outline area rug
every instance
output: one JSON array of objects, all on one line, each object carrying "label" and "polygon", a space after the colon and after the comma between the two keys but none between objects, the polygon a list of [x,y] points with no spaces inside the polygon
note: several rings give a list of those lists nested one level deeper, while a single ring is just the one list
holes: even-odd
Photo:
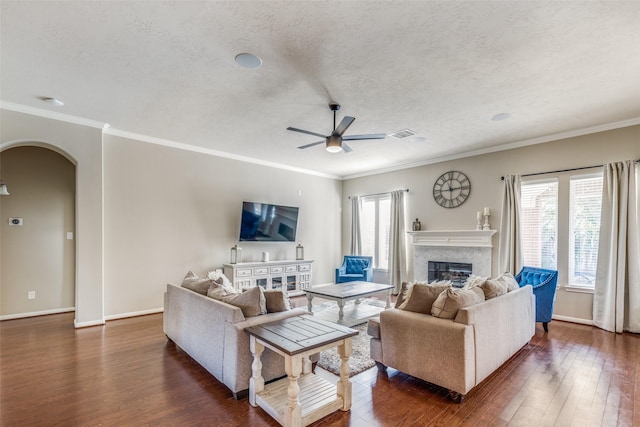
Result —
[{"label": "area rug", "polygon": [[[370,338],[367,332],[367,323],[352,327],[360,333],[352,338],[352,353],[348,362],[350,372],[349,375],[351,377],[368,369],[375,366],[375,361],[370,358],[369,342]],[[340,375],[340,370],[341,360],[337,352],[337,347],[321,352],[318,366],[336,375]]]}]

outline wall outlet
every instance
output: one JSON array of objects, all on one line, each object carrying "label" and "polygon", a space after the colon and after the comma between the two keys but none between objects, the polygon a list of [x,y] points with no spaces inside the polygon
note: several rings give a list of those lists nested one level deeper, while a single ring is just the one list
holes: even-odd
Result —
[{"label": "wall outlet", "polygon": [[36,298],[36,292],[34,291],[29,291],[28,294],[28,299],[30,299],[31,300]]}]

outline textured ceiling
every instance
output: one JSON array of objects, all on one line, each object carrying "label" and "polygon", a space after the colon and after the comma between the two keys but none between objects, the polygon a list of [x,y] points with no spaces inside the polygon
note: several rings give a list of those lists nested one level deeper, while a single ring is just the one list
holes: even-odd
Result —
[{"label": "textured ceiling", "polygon": [[[54,111],[110,124],[112,130],[134,133],[337,176],[348,176],[487,150],[620,122],[637,124],[640,117],[640,2],[502,2],[418,1],[173,2],[14,2],[1,1],[1,101],[8,103]],[[346,134],[391,133],[408,127],[427,140],[413,143],[411,138],[351,142],[352,153],[329,154],[322,145],[304,150],[295,147],[317,141],[317,137],[286,131],[288,125],[328,135],[333,126],[329,101],[341,103],[338,120],[346,114],[357,118]],[[239,52],[253,52],[264,60],[258,70],[241,69],[233,60]],[[41,102],[41,97],[57,97],[66,103],[60,109]],[[491,121],[491,116],[505,112],[512,114],[509,120]]]}]

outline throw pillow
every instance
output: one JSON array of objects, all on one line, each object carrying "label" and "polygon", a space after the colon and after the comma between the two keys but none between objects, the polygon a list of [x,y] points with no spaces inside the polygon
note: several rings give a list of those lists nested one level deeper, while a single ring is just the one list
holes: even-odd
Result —
[{"label": "throw pillow", "polygon": [[181,284],[181,286],[203,295],[207,295],[207,293],[210,287],[214,282],[213,280],[206,278],[200,278],[190,270],[185,276]]},{"label": "throw pillow", "polygon": [[228,293],[237,293],[231,282],[222,272],[218,270],[219,271],[212,271],[208,272],[207,277],[208,278],[213,280],[217,283],[222,287],[226,289]]},{"label": "throw pillow", "polygon": [[209,296],[213,298],[218,299],[223,302],[233,305],[241,309],[245,318],[261,315],[267,313],[266,306],[266,300],[262,288],[258,286],[249,289],[242,293],[238,293],[222,295],[224,291],[221,287],[210,288]]},{"label": "throw pillow", "polygon": [[434,303],[438,296],[446,290],[451,288],[451,284],[438,284],[438,285],[418,283],[414,283],[410,288],[403,303],[399,307],[399,309],[426,314],[430,314]]},{"label": "throw pillow", "polygon": [[396,302],[394,308],[399,308],[402,304],[406,298],[409,289],[411,284],[406,282],[403,282],[401,286],[400,291],[397,296]]},{"label": "throw pillow", "polygon": [[487,280],[479,286],[484,292],[485,299],[491,299],[502,295],[507,293],[507,287],[505,283],[497,278],[495,279],[491,279]]},{"label": "throw pillow", "polygon": [[484,301],[484,294],[482,289],[478,287],[475,287],[470,289],[456,289],[450,288],[440,294],[437,298],[432,307],[431,314],[436,317],[448,319],[454,319],[458,313],[459,309],[471,306]]},{"label": "throw pillow", "polygon": [[483,277],[471,274],[467,279],[464,284],[463,289],[469,289],[478,286],[482,285],[488,278],[489,277]]},{"label": "throw pillow", "polygon": [[507,291],[510,292],[516,290],[518,290],[520,287],[514,276],[509,272],[505,272],[500,278],[505,283],[507,287]]},{"label": "throw pillow", "polygon": [[266,302],[266,309],[267,313],[281,312],[290,310],[291,306],[288,294],[284,291],[280,290],[263,290]]}]

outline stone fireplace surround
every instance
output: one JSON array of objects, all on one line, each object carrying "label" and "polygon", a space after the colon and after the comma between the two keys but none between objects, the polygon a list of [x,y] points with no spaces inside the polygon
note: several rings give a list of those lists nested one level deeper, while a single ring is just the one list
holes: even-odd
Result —
[{"label": "stone fireplace surround", "polygon": [[448,231],[425,231],[407,232],[411,236],[414,249],[414,281],[428,281],[428,261],[467,263],[472,264],[472,274],[487,277],[491,276],[492,254],[492,239],[497,230],[452,230]]}]

